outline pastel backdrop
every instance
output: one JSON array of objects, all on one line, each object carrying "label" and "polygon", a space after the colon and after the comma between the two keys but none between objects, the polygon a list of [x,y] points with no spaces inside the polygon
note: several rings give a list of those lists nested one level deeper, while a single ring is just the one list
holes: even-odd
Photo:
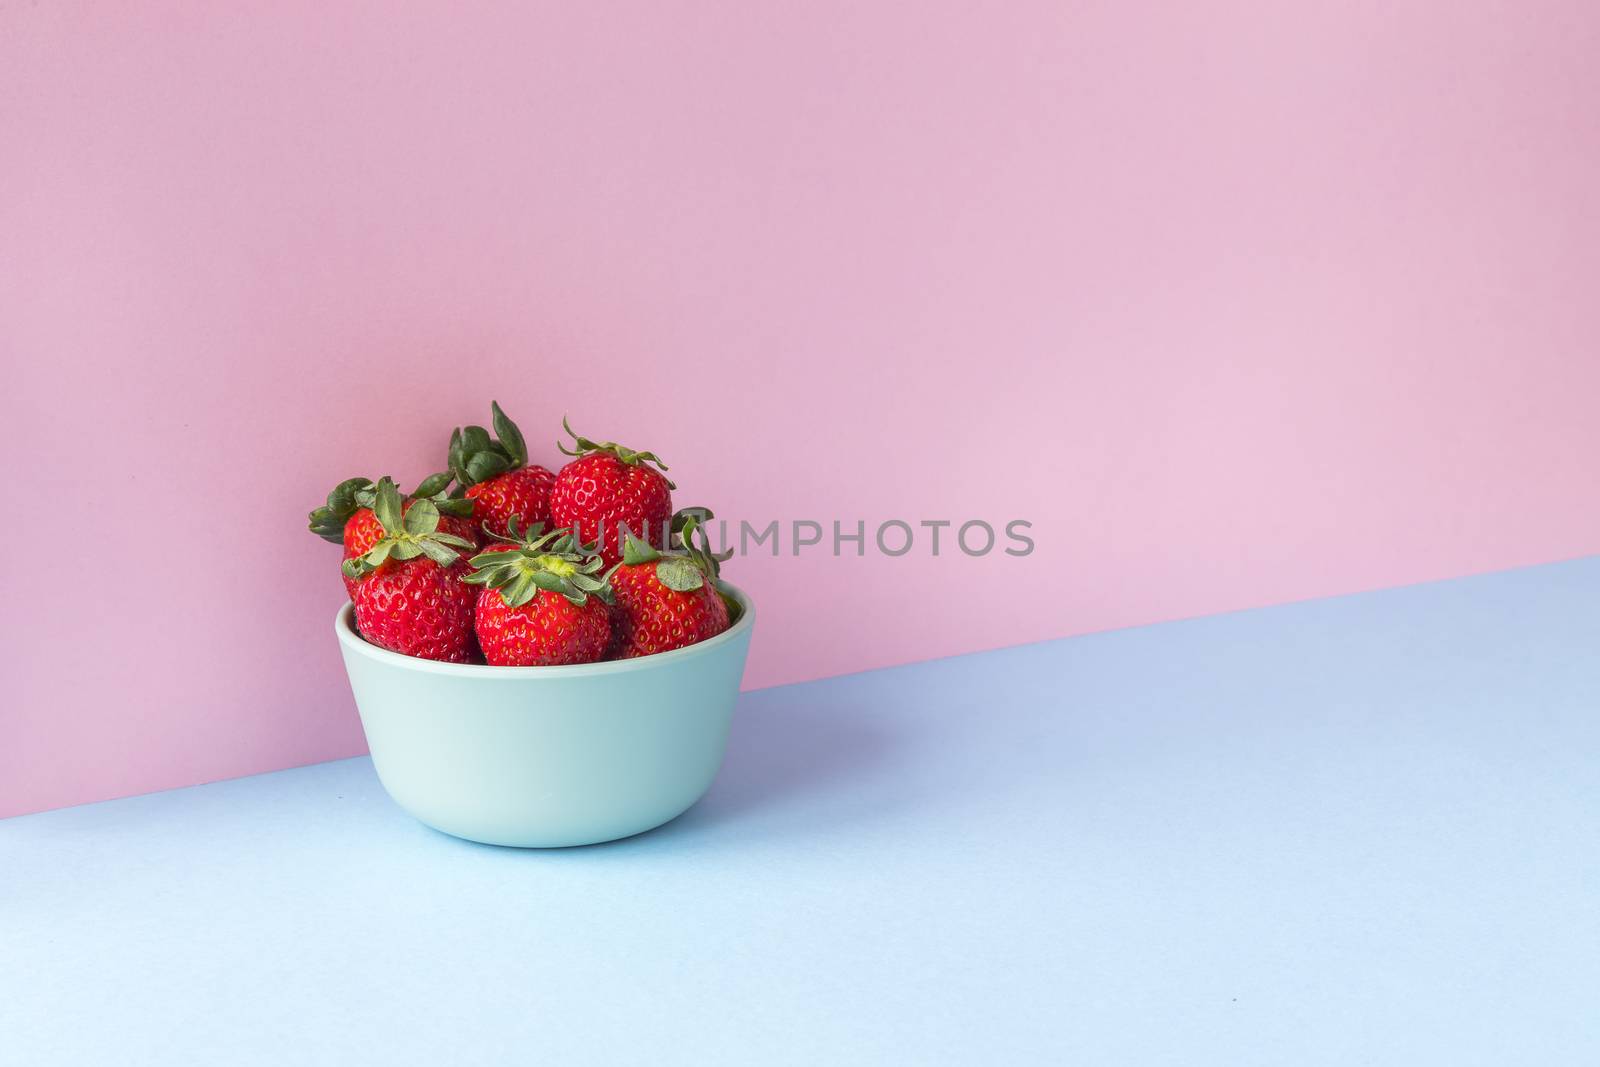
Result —
[{"label": "pastel backdrop", "polygon": [[746,685],[755,687],[1047,638],[1583,555],[1599,550],[1600,216],[1600,7],[1575,3],[1264,5],[1252,3],[764,4],[652,2],[619,4],[62,3],[0,7],[0,326],[12,533],[7,557],[0,816],[346,756],[364,749],[328,620],[342,597],[333,549],[305,533],[303,516],[332,482],[357,471],[414,479],[437,467],[447,430],[503,402],[550,463],[560,420],[664,455],[689,501],[753,520],[1030,520],[1034,554],[754,557],[730,565],[763,609]]}]

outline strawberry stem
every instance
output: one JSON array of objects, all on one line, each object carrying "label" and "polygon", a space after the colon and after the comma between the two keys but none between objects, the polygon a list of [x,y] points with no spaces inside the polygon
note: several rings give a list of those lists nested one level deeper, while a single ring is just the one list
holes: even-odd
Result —
[{"label": "strawberry stem", "polygon": [[[670,468],[653,452],[635,450],[613,442],[597,442],[579,435],[571,429],[567,418],[564,414],[562,421],[563,428],[573,439],[573,446],[569,448],[564,442],[558,442],[557,447],[565,456],[580,457],[595,454],[610,454],[622,463],[633,466],[652,465],[663,473]],[[668,478],[668,487],[675,490],[677,486]]]}]

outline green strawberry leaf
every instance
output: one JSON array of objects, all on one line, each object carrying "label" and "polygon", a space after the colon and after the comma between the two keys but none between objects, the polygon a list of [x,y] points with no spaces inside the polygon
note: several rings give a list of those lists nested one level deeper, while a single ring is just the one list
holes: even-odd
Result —
[{"label": "green strawberry leaf", "polygon": [[441,566],[449,566],[459,559],[458,553],[435,540],[425,539],[416,542],[423,554],[433,561]]},{"label": "green strawberry leaf", "polygon": [[334,487],[327,497],[327,504],[330,509],[347,513],[354,509],[356,493],[359,489],[372,485],[368,478],[357,477],[344,480]]},{"label": "green strawberry leaf", "polygon": [[416,497],[431,497],[441,493],[447,488],[452,479],[451,473],[446,471],[431,474],[420,483],[412,495]]},{"label": "green strawberry leaf", "polygon": [[325,505],[313,509],[308,515],[308,530],[331,543],[342,544],[344,527],[348,520],[359,507],[366,506],[367,501],[362,499],[362,493],[370,493],[372,485],[369,479],[358,477],[343,480],[328,493]]},{"label": "green strawberry leaf", "polygon": [[401,498],[395,484],[386,477],[379,481],[373,507],[374,513],[387,533],[398,533],[402,529]]},{"label": "green strawberry leaf", "polygon": [[665,557],[656,564],[656,576],[667,588],[681,592],[689,592],[703,587],[705,577],[701,570],[688,559],[681,557]]},{"label": "green strawberry leaf", "polygon": [[419,537],[433,532],[438,528],[440,513],[433,501],[426,499],[417,499],[404,511],[403,528],[406,534]]},{"label": "green strawberry leaf", "polygon": [[535,597],[539,590],[532,577],[526,574],[520,574],[512,582],[500,589],[501,595],[509,607],[518,607],[524,605]]},{"label": "green strawberry leaf", "polygon": [[521,467],[527,463],[528,453],[524,438],[516,424],[506,416],[496,401],[491,401],[492,420],[496,436],[515,466]]},{"label": "green strawberry leaf", "polygon": [[481,451],[474,454],[468,459],[466,469],[473,483],[485,481],[509,470],[511,465],[509,460],[495,452]]},{"label": "green strawberry leaf", "polygon": [[714,518],[713,512],[708,508],[701,506],[693,506],[680,509],[671,518],[671,529],[673,533],[682,533],[691,522],[704,526],[708,520]]},{"label": "green strawberry leaf", "polygon": [[323,539],[335,544],[343,544],[343,529],[347,520],[339,515],[332,507],[321,506],[308,514],[308,529]]},{"label": "green strawberry leaf", "polygon": [[660,559],[661,555],[651,545],[634,535],[631,530],[624,527],[625,540],[622,563],[629,565],[636,565],[650,562]]},{"label": "green strawberry leaf", "polygon": [[459,427],[452,431],[447,454],[447,467],[454,476],[458,490],[471,483],[465,466],[466,458],[466,451],[462,431]]}]

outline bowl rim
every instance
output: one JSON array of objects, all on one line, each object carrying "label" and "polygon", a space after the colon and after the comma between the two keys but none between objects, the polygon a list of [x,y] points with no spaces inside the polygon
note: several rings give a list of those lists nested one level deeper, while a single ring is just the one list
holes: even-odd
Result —
[{"label": "bowl rim", "polygon": [[367,642],[354,628],[353,602],[347,601],[335,612],[334,629],[343,648],[388,666],[425,673],[449,675],[465,678],[497,679],[536,678],[565,679],[640,671],[706,654],[747,634],[753,627],[755,612],[753,602],[743,590],[723,581],[721,587],[738,602],[741,608],[740,618],[724,632],[704,641],[675,650],[631,659],[558,666],[496,666],[484,664],[459,664],[403,655]]}]

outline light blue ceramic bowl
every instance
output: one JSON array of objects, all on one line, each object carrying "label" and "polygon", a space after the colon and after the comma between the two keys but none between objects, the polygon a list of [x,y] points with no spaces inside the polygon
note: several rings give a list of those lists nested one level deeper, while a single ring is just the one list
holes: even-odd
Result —
[{"label": "light blue ceramic bowl", "polygon": [[498,667],[450,664],[399,655],[365,642],[354,629],[351,605],[344,606],[334,620],[344,660],[378,777],[395,802],[425,824],[455,836],[497,845],[547,847],[591,844],[637,834],[667,822],[693,805],[708,790],[721,762],[754,622],[753,606],[741,591],[729,590],[744,610],[727,632],[685,649],[632,660],[559,667]]}]

